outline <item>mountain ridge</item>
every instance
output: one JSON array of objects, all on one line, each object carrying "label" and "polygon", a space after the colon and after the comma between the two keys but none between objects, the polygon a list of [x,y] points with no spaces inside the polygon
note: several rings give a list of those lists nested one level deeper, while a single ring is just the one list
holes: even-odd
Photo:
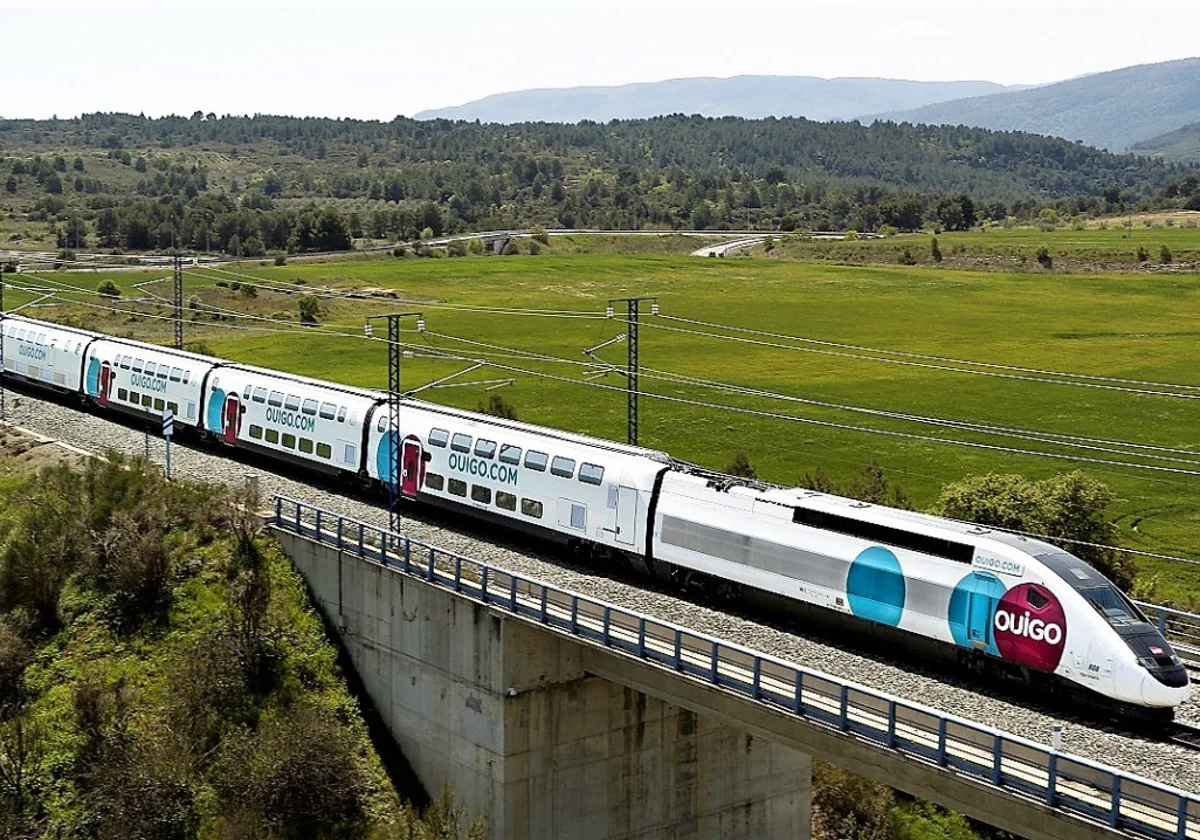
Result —
[{"label": "mountain ridge", "polygon": [[1001,131],[1020,131],[1059,137],[1118,152],[1200,120],[1200,58],[1188,58],[1095,73],[1025,90],[933,103],[913,109],[895,109],[875,115],[876,119],[899,122],[962,125]]},{"label": "mountain ridge", "polygon": [[449,119],[512,124],[526,122],[577,123],[584,120],[606,122],[616,119],[641,119],[678,113],[754,118],[802,116],[817,121],[851,120],[879,112],[989,94],[1000,94],[1025,88],[977,80],[930,82],[870,77],[825,78],[810,76],[742,75],[730,77],[688,77],[621,85],[531,89],[493,94],[464,104],[423,111],[415,115],[418,120]]}]

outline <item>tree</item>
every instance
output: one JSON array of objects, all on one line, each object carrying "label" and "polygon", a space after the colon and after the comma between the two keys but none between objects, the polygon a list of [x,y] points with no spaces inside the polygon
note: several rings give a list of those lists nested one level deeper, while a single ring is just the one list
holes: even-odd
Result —
[{"label": "tree", "polygon": [[1173,259],[1172,253],[1166,244],[1161,246],[1160,253],[1160,262],[1163,264],[1170,264]]},{"label": "tree", "polygon": [[9,193],[16,193],[18,188],[18,181],[15,175],[11,175],[6,179],[5,188]]},{"label": "tree", "polygon": [[97,290],[98,294],[105,297],[116,298],[121,296],[121,289],[111,280],[104,280],[99,286]]},{"label": "tree", "polygon": [[324,313],[319,299],[313,295],[305,295],[299,299],[298,306],[301,323],[310,325],[317,324]]},{"label": "tree", "polygon": [[1044,268],[1048,270],[1052,268],[1053,264],[1053,260],[1048,250],[1045,246],[1041,246],[1036,255],[1037,262]]},{"label": "tree", "polygon": [[482,398],[478,401],[476,409],[478,412],[514,421],[519,419],[516,407],[505,399],[499,394],[493,393],[488,396],[486,404]]},{"label": "tree", "polygon": [[485,251],[485,246],[483,241],[480,237],[475,237],[470,240],[468,248],[470,253],[477,256],[483,255]]},{"label": "tree", "polygon": [[1145,247],[1139,244],[1136,254],[1136,258],[1138,261],[1143,263],[1149,261],[1149,254]]},{"label": "tree", "polygon": [[941,263],[943,259],[943,256],[938,243],[937,237],[933,237],[931,241],[931,255],[935,263]]},{"label": "tree", "polygon": [[1051,543],[1060,538],[1064,550],[1081,558],[1095,567],[1121,589],[1128,591],[1134,583],[1136,568],[1128,557],[1108,548],[1100,548],[1095,545],[1114,545],[1117,537],[1116,525],[1108,519],[1108,508],[1114,497],[1106,485],[1078,470],[1040,481],[1030,480],[1018,475],[989,474],[969,477],[944,486],[933,511],[937,514],[999,528],[1029,532],[1047,537]]},{"label": "tree", "polygon": [[134,167],[137,172],[141,173],[145,173],[147,170],[147,163],[145,157],[139,156],[134,163]]},{"label": "tree", "polygon": [[83,159],[77,155],[73,162],[73,169],[78,172],[82,172],[85,171],[85,167]]},{"label": "tree", "polygon": [[909,266],[915,265],[917,261],[910,248],[905,247],[902,252],[898,260],[899,264]]}]

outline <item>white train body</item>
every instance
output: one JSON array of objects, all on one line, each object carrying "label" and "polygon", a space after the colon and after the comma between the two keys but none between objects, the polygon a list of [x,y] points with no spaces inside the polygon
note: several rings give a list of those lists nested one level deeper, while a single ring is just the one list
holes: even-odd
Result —
[{"label": "white train body", "polygon": [[177,424],[194,428],[199,425],[202,400],[202,384],[206,376],[220,364],[219,360],[155,345],[100,337],[87,344],[83,390],[85,395],[102,408],[111,408],[142,417],[148,421],[160,421],[165,410],[171,410]]},{"label": "white train body", "polygon": [[84,350],[95,335],[90,333],[18,316],[6,316],[3,323],[4,333],[4,369],[6,373],[27,381],[64,391],[79,393],[81,386]]},{"label": "white train body", "polygon": [[260,451],[265,454],[328,472],[358,473],[363,455],[365,424],[383,397],[371,391],[341,387],[335,384],[248,366],[230,364],[214,368],[205,384],[204,430],[224,444]]},{"label": "white train body", "polygon": [[[401,413],[400,492],[405,497],[430,501],[445,506],[460,506],[479,516],[500,520],[524,530],[550,531],[567,540],[579,540],[637,555],[645,552],[650,502],[657,476],[671,464],[665,454],[414,400],[404,400]],[[389,412],[386,403],[376,411],[369,433],[367,474],[380,481],[387,473],[390,456]]]},{"label": "white train body", "polygon": [[1170,711],[1190,693],[1187,673],[1163,637],[1116,588],[1086,563],[1054,546],[934,517],[801,490],[776,488],[709,473],[675,461],[664,453],[409,399],[402,400],[398,442],[391,434],[386,394],[97,335],[13,315],[4,321],[6,376],[85,396],[99,409],[156,417],[172,406],[180,423],[213,440],[318,470],[386,485],[393,447],[399,446],[398,494],[407,500],[453,509],[471,518],[521,529],[590,549],[599,556],[627,558],[637,570],[670,580],[700,578],[739,588],[751,602],[764,602],[961,663],[1002,662],[1022,671],[1047,673],[1129,708]]}]

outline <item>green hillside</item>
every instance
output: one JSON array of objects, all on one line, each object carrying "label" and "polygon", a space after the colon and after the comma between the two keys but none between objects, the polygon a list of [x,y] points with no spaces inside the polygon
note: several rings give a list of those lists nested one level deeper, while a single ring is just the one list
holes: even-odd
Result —
[{"label": "green hillside", "polygon": [[[964,128],[678,116],[611,123],[491,125],[398,119],[389,123],[280,117],[224,118],[198,113],[189,118],[152,119],[101,113],[71,120],[0,121],[0,246],[29,247],[220,250],[239,255],[348,248],[352,239],[407,240],[421,235],[530,226],[693,229],[915,229],[932,220],[952,228],[989,218],[1032,217],[1045,204],[1093,214],[1151,198],[1181,174],[1172,166],[1137,156],[1117,156],[1061,140]],[[949,200],[960,208],[947,219],[942,205]]]},{"label": "green hillside", "polygon": [[1200,57],[1156,64],[1142,65],[1082,77],[1018,92],[996,94],[931,105],[912,110],[887,113],[883,118],[902,122],[974,126],[1002,131],[1020,131],[1081,141],[1092,146],[1121,152],[1142,141],[1200,120]]},{"label": "green hillside", "polygon": [[1159,136],[1139,142],[1132,147],[1133,151],[1171,162],[1192,164],[1200,161],[1200,122],[1195,122]]}]

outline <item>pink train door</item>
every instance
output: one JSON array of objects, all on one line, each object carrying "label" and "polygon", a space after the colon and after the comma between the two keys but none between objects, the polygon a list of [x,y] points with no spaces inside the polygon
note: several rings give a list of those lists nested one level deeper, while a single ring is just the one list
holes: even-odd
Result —
[{"label": "pink train door", "polygon": [[98,404],[103,408],[107,405],[112,382],[112,376],[111,367],[109,362],[103,362],[100,370],[99,385],[97,397]]},{"label": "pink train door", "polygon": [[419,440],[409,438],[404,440],[401,458],[401,492],[404,496],[415,498],[419,492],[422,448]]},{"label": "pink train door", "polygon": [[235,445],[240,424],[240,400],[238,396],[231,394],[226,399],[224,410],[224,442],[231,445]]}]

